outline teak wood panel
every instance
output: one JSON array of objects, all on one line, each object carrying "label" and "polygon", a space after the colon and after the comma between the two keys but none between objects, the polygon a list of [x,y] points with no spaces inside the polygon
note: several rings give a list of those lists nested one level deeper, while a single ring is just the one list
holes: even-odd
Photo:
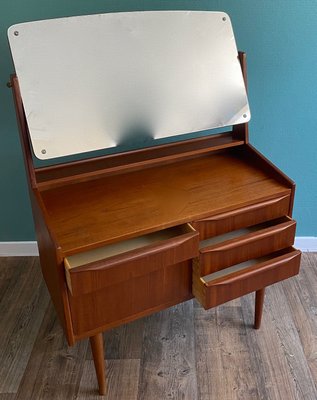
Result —
[{"label": "teak wood panel", "polygon": [[35,173],[38,187],[44,190],[70,184],[82,182],[93,179],[98,179],[104,176],[112,175],[151,167],[191,158],[213,151],[238,146],[244,144],[243,140],[233,139],[233,132],[227,132],[210,137],[196,138],[169,144],[161,145],[150,148],[141,149],[83,160],[37,168]]},{"label": "teak wood panel", "polygon": [[288,215],[289,209],[289,205],[291,200],[290,195],[283,195],[262,202],[232,210],[228,212],[218,214],[199,220],[192,222],[192,226],[200,233],[200,239],[202,240],[225,233],[254,225],[280,217]]},{"label": "teak wood panel", "polygon": [[290,187],[278,181],[273,175],[266,172],[264,168],[259,168],[249,163],[247,159],[238,158],[233,150],[225,150],[211,155],[147,169],[53,189],[41,192],[43,201],[50,219],[50,225],[64,253],[69,255],[96,247],[202,218],[222,212],[247,206],[278,197],[290,195],[291,191]]},{"label": "teak wood panel", "polygon": [[138,276],[113,284],[102,290],[100,290],[78,296],[69,295],[69,299],[74,332],[77,339],[91,335],[136,319],[187,300],[193,297],[191,288],[192,284],[192,261],[188,260],[177,264],[165,266],[161,268],[144,275]]},{"label": "teak wood panel", "polygon": [[198,250],[199,236],[197,232],[192,231],[162,242],[143,247],[115,256],[74,268],[70,268],[66,258],[66,274],[69,288],[73,296],[81,295],[102,289],[108,290],[109,286],[117,285],[122,282],[132,280],[141,276],[150,274],[156,270],[191,259],[198,255]]},{"label": "teak wood panel", "polygon": [[298,274],[300,265],[301,252],[293,248],[288,248],[272,254],[270,259],[257,263],[254,260],[254,264],[244,269],[207,281],[208,277],[201,278],[199,274],[199,269],[197,265],[197,261],[194,262],[193,269],[193,294],[198,299],[205,309],[211,308],[265,287]]},{"label": "teak wood panel", "polygon": [[254,258],[258,258],[282,249],[292,246],[294,242],[295,234],[296,222],[287,217],[277,221],[275,225],[260,229],[255,232],[244,234],[239,237],[219,243],[201,248],[199,258],[199,265],[200,275],[204,276],[238,263]]}]

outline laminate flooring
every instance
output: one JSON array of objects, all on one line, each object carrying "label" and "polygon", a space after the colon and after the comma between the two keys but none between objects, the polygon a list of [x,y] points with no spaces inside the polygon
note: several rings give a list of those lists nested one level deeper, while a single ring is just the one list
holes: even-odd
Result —
[{"label": "laminate flooring", "polygon": [[167,400],[171,399],[200,400],[317,400],[317,253],[303,253],[300,276],[267,288],[261,330],[253,330],[254,293],[206,312],[196,301],[190,301],[104,333],[108,389],[107,396],[102,397],[97,394],[97,385],[90,348],[86,339],[72,347],[68,347],[41,275],[38,257],[13,257],[0,259],[0,400],[56,400],[61,399],[94,400]]}]

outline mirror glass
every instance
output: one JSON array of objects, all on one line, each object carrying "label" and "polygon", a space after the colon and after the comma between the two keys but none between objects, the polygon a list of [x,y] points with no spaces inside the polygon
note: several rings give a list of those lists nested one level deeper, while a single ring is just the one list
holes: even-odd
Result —
[{"label": "mirror glass", "polygon": [[123,145],[138,137],[148,137],[156,139],[247,122],[251,117],[232,27],[229,16],[221,12],[183,11],[146,11],[141,12],[113,13],[63,18],[17,24],[9,28],[8,35],[15,68],[18,78],[34,153],[40,159],[48,159]]}]

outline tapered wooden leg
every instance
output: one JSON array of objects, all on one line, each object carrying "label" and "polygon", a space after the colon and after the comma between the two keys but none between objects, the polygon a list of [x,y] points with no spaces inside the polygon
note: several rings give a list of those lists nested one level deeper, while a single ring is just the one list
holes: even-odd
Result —
[{"label": "tapered wooden leg", "polygon": [[97,334],[97,335],[90,337],[90,341],[93,357],[99,388],[99,394],[101,395],[105,395],[106,393],[106,386],[105,371],[104,350],[103,341],[103,337],[102,333]]},{"label": "tapered wooden leg", "polygon": [[264,302],[265,288],[264,288],[257,291],[256,290],[255,301],[255,310],[254,327],[255,329],[259,329],[261,324],[263,309]]}]

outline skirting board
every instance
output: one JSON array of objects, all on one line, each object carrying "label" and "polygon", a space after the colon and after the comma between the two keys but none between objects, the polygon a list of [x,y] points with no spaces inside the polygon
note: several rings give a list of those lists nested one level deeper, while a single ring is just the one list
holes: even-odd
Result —
[{"label": "skirting board", "polygon": [[304,252],[317,252],[317,237],[295,237],[295,240],[294,247]]},{"label": "skirting board", "polygon": [[[0,257],[26,256],[38,256],[38,249],[36,241],[18,241],[14,242],[12,241],[10,242],[0,242]],[[317,237],[296,237],[294,246],[302,251],[307,252],[317,252]]]},{"label": "skirting board", "polygon": [[9,242],[0,242],[0,257],[26,256],[38,256],[38,249],[37,242],[35,241],[13,241]]}]

